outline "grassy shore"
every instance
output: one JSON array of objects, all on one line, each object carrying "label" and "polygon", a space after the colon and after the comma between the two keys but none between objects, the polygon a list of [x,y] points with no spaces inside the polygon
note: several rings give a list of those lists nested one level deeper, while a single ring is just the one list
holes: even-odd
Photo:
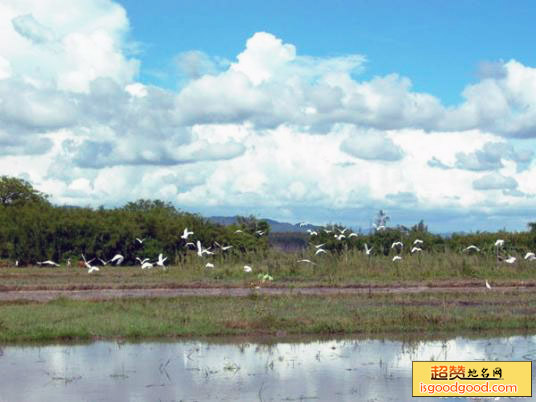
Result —
[{"label": "grassy shore", "polygon": [[22,302],[0,302],[0,342],[86,340],[102,338],[129,338],[234,335],[350,334],[376,334],[449,333],[489,331],[509,332],[522,330],[533,334],[536,329],[536,295],[531,292],[482,293],[390,294],[316,296],[293,295],[282,296],[259,296],[254,291],[245,297],[201,297],[118,299],[107,301],[82,301],[59,299],[46,303]]},{"label": "grassy shore", "polygon": [[[516,264],[497,262],[494,256],[477,255],[471,256],[451,252],[434,254],[406,255],[402,261],[395,262],[391,261],[392,256],[375,256],[368,258],[360,252],[351,251],[340,255],[311,256],[306,253],[299,254],[273,253],[262,255],[253,254],[224,260],[218,257],[209,259],[190,256],[180,264],[168,267],[165,271],[160,268],[142,271],[139,267],[101,267],[99,273],[88,275],[87,270],[78,268],[0,268],[0,290],[33,289],[77,289],[167,287],[198,286],[232,286],[249,287],[256,282],[258,273],[270,273],[274,279],[274,286],[380,286],[425,284],[429,285],[455,283],[483,283],[486,279],[493,283],[500,284],[536,283],[536,261],[526,261],[520,258]],[[242,268],[246,263],[254,268],[252,273],[245,273]],[[297,261],[302,258],[312,259],[314,265]],[[215,265],[215,269],[207,269],[204,265],[209,261]]]}]

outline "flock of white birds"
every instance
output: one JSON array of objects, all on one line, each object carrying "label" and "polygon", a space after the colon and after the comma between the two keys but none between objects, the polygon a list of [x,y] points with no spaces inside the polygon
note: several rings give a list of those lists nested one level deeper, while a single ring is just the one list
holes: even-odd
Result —
[{"label": "flock of white birds", "polygon": [[[204,248],[200,240],[195,241],[197,242],[188,241],[191,236],[195,234],[186,227],[180,237],[185,243],[185,247],[195,249],[198,256],[201,257],[214,255],[216,252],[212,251],[212,247]],[[99,267],[91,263],[98,259],[103,266],[110,264],[117,266],[121,265],[125,259],[123,255],[117,254],[108,261],[98,258],[94,258],[88,261],[82,253],[83,262],[89,274],[100,271]],[[167,259],[161,252],[157,260],[152,262],[149,258],[136,258],[140,265],[142,270],[150,269],[156,266],[166,269],[165,263]],[[353,232],[347,233],[350,229],[333,227],[331,230],[327,229],[321,229],[328,234],[332,234],[336,240],[341,241],[345,238],[357,237],[359,235]],[[494,244],[497,254],[497,259],[508,264],[514,264],[517,260],[515,256],[501,257],[498,252],[504,248],[505,242],[503,239],[498,239]],[[403,258],[400,254],[405,244],[401,241],[394,241],[390,247],[398,253],[392,259],[393,262],[401,261]],[[415,239],[411,245],[410,254],[422,253],[424,241],[420,239]],[[314,256],[328,254],[328,252],[324,247],[326,243],[314,245]],[[38,261],[36,265],[59,267],[59,264],[51,260]],[[475,245],[471,245],[462,250],[465,252],[473,252],[477,253],[481,252],[480,248]],[[231,249],[233,245],[222,245],[214,241],[214,246],[225,252]],[[532,261],[536,260],[536,254],[528,251],[523,259]],[[369,247],[365,242],[364,247],[364,254],[369,257],[372,255],[373,247]],[[309,259],[300,259],[296,262],[315,265],[317,264]],[[243,270],[247,273],[253,272],[253,268],[249,265],[244,265]],[[318,236],[318,232],[307,228],[310,237]],[[376,231],[382,231],[387,228],[383,225],[374,225]],[[207,262],[204,267],[211,269],[216,267],[213,262]],[[136,238],[135,241],[142,245],[146,239],[144,238]],[[263,236],[266,232],[258,230],[254,233],[258,236]],[[264,274],[263,280],[272,280],[271,276]],[[67,267],[71,266],[70,257],[67,261]],[[239,229],[234,232],[235,234],[244,233]],[[491,288],[487,280],[486,287]]]}]

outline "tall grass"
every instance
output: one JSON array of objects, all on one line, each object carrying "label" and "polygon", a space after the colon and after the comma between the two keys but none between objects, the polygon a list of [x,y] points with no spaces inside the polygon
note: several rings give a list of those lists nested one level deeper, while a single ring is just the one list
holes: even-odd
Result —
[{"label": "tall grass", "polygon": [[[24,288],[28,286],[45,288],[137,287],[182,286],[186,285],[199,286],[249,286],[256,283],[258,273],[268,273],[274,277],[273,285],[330,285],[334,286],[353,285],[380,285],[445,281],[516,281],[536,281],[536,261],[526,261],[519,257],[515,264],[499,263],[494,255],[486,254],[469,255],[451,251],[436,253],[405,254],[402,260],[393,262],[391,256],[378,255],[368,256],[355,249],[344,252],[315,256],[311,249],[293,253],[286,253],[271,249],[261,252],[249,252],[240,255],[231,253],[200,258],[193,252],[185,257],[178,265],[169,266],[164,270],[155,267],[151,270],[142,270],[138,267],[101,267],[100,273],[89,275],[86,269],[74,268],[0,268],[0,289]],[[253,267],[253,273],[245,273],[242,267],[247,264]],[[215,265],[214,269],[205,269],[205,264],[210,261]],[[312,264],[297,261],[301,259],[310,259]]]}]

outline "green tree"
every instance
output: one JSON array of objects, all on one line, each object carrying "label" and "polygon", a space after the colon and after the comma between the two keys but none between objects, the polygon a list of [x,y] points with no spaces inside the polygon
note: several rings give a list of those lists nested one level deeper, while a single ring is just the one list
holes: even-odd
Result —
[{"label": "green tree", "polygon": [[6,176],[5,175],[0,177],[0,205],[7,206],[12,206],[21,205],[29,202],[42,203],[48,203],[47,198],[48,196],[33,188],[33,186],[28,182],[22,179]]}]

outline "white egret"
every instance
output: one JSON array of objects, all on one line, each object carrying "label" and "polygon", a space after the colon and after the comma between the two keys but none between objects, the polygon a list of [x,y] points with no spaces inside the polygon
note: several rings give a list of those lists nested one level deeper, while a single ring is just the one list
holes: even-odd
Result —
[{"label": "white egret", "polygon": [[341,234],[337,235],[334,235],[334,239],[335,238],[340,241],[347,236],[343,235],[345,234]]},{"label": "white egret", "polygon": [[140,263],[140,265],[142,265],[150,260],[149,258],[146,258],[142,260],[138,257],[136,257],[136,261],[137,259]]},{"label": "white egret", "polygon": [[194,232],[192,231],[188,231],[188,228],[185,228],[182,235],[181,236],[182,239],[187,240],[189,236],[194,234]]},{"label": "white egret", "polygon": [[527,252],[524,258],[525,260],[529,259],[532,260],[536,257],[535,253],[531,252]]},{"label": "white egret", "polygon": [[260,236],[264,235],[265,231],[257,230],[255,233],[259,236]]},{"label": "white egret", "polygon": [[369,248],[366,242],[364,245],[365,250],[365,254],[370,256],[372,251],[373,247]]},{"label": "white egret", "polygon": [[487,280],[485,281],[485,285],[487,289],[491,289],[492,288]]},{"label": "white egret", "polygon": [[[71,268],[72,264],[71,262],[71,258],[68,258],[67,261],[67,267],[70,268]],[[16,262],[16,266],[18,266],[18,259]]]},{"label": "white egret", "polygon": [[329,234],[333,232],[331,230],[323,229],[325,233]]},{"label": "white egret", "polygon": [[39,266],[44,265],[59,267],[60,265],[56,263],[55,262],[50,260],[46,260],[46,261],[37,262],[37,263]]},{"label": "white egret", "polygon": [[147,238],[139,239],[141,238],[136,238],[136,242],[137,240],[141,245],[145,240]]},{"label": "white egret", "polygon": [[213,268],[215,267],[214,264],[213,264],[209,262],[207,264],[206,262],[205,268]]},{"label": "white egret", "polygon": [[510,256],[503,261],[509,264],[514,264],[516,261],[516,257]]},{"label": "white egret", "polygon": [[317,254],[321,253],[327,254],[327,251],[321,248],[320,248],[316,250],[315,255],[319,255]]},{"label": "white egret", "polygon": [[480,250],[477,246],[473,245],[471,245],[467,247],[463,250],[465,251],[469,251],[473,250],[477,252],[480,252]]},{"label": "white egret", "polygon": [[142,262],[141,269],[145,270],[146,269],[150,269],[154,267],[153,263],[152,263],[148,261],[143,263]]},{"label": "white egret", "polygon": [[156,263],[158,266],[163,267],[164,267],[164,263],[167,259],[167,257],[163,257],[163,255],[161,252],[158,256],[158,261]]},{"label": "white egret", "polygon": [[386,229],[387,228],[383,225],[376,225],[374,222],[373,224],[374,228],[378,231],[382,231]]},{"label": "white egret", "polygon": [[252,267],[248,265],[244,265],[243,269],[244,271],[244,272],[248,273],[252,272]]},{"label": "white egret", "polygon": [[234,233],[243,233],[243,231],[239,229],[237,231],[236,229]]},{"label": "white egret", "polygon": [[342,230],[338,228],[336,229],[342,234],[343,234],[348,230],[347,228],[343,228]]},{"label": "white egret", "polygon": [[185,247],[191,247],[196,248],[196,245],[192,242],[187,242],[185,245]]},{"label": "white egret", "polygon": [[100,258],[97,259],[103,264],[101,265],[105,266],[107,265],[107,261],[104,260]]},{"label": "white egret", "polygon": [[411,250],[411,252],[412,254],[416,252],[422,252],[422,249],[418,247],[413,247]]},{"label": "white egret", "polygon": [[397,255],[398,256],[394,256],[392,260],[394,262],[400,260],[402,260],[402,257]]},{"label": "white egret", "polygon": [[211,255],[215,253],[208,250],[210,249],[203,248],[200,241],[198,239],[197,244],[197,255],[201,257],[203,256],[203,254]]},{"label": "white egret", "polygon": [[423,240],[419,239],[415,239],[413,243],[414,247],[415,246],[420,244],[421,245],[423,244]]},{"label": "white egret", "polygon": [[348,238],[354,237],[358,237],[358,234],[356,233],[352,233],[348,235]]},{"label": "white egret", "polygon": [[396,241],[398,242],[393,242],[391,246],[391,250],[392,249],[396,247],[404,248],[403,247],[403,243],[400,241]]},{"label": "white egret", "polygon": [[316,264],[308,259],[301,259],[296,262],[299,262],[308,263],[313,265],[317,265]]},{"label": "white egret", "polygon": [[326,243],[322,243],[324,244],[315,245],[313,246],[317,249],[322,248]]},{"label": "white egret", "polygon": [[88,273],[89,274],[93,273],[94,272],[98,272],[101,270],[98,267],[94,266],[89,266]]},{"label": "white egret", "polygon": [[96,259],[94,258],[89,261],[87,261],[84,255],[85,254],[81,254],[82,257],[84,262],[84,265],[89,269],[93,266],[89,265],[92,264],[90,263]]},{"label": "white egret", "polygon": [[307,229],[307,233],[308,231],[309,235],[313,236],[311,235],[318,235],[318,234],[317,232],[310,229]]},{"label": "white egret", "polygon": [[120,254],[116,254],[109,262],[114,263],[114,261],[116,266],[121,265],[124,260],[124,256]]},{"label": "white egret", "polygon": [[214,244],[218,247],[223,251],[225,251],[233,247],[232,245],[223,246],[219,244],[219,243],[215,241]]},{"label": "white egret", "polygon": [[498,248],[502,248],[504,246],[504,242],[506,242],[502,239],[498,239],[498,241],[497,239],[494,245]]}]

